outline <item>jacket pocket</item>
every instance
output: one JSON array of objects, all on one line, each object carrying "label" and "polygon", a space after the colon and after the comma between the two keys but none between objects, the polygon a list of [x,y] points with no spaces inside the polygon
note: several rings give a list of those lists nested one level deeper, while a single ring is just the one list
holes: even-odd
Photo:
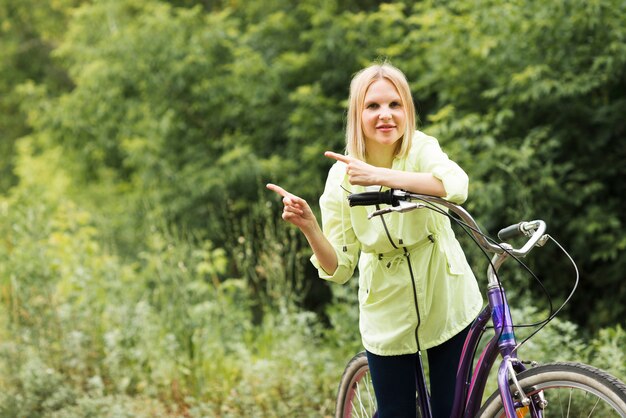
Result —
[{"label": "jacket pocket", "polygon": [[370,294],[372,278],[372,274],[371,267],[363,265],[364,266],[359,266],[359,280],[358,299],[361,306],[367,303]]},{"label": "jacket pocket", "polygon": [[453,240],[448,240],[444,243],[443,248],[445,255],[448,273],[452,275],[462,275],[466,273],[468,266],[465,256],[460,245],[456,239],[451,239]]}]

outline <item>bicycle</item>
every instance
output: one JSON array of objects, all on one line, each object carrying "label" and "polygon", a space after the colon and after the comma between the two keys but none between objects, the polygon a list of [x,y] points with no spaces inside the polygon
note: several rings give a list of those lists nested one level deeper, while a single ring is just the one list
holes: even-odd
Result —
[{"label": "bicycle", "polygon": [[[383,192],[367,192],[348,195],[350,206],[376,205],[376,210],[368,218],[392,212],[406,212],[417,209],[430,209],[442,213],[467,228],[475,241],[485,252],[493,253],[487,272],[487,304],[472,324],[467,335],[457,371],[457,380],[451,418],[494,417],[518,418],[523,417],[541,418],[554,416],[617,417],[626,418],[626,385],[604,371],[582,363],[565,362],[540,364],[519,360],[517,353],[518,345],[514,332],[514,326],[505,292],[498,276],[498,270],[507,259],[525,257],[533,248],[544,245],[551,237],[545,234],[546,224],[542,219],[510,225],[498,233],[499,240],[505,241],[519,236],[528,238],[522,248],[513,248],[510,244],[493,242],[484,235],[471,215],[463,208],[441,198],[391,189]],[[348,362],[341,379],[337,395],[336,418],[377,417],[376,403],[365,352],[360,352]],[[431,418],[429,398],[420,352],[418,353],[416,371],[417,390],[416,400],[419,418]],[[502,358],[497,373],[498,389],[483,403],[482,401],[489,374],[499,354]],[[495,331],[473,367],[473,361],[480,340],[490,320]],[[558,309],[541,325],[543,326],[557,314]],[[537,333],[539,328],[521,343]],[[459,218],[450,216],[449,210]],[[381,204],[390,205],[380,209]]]}]

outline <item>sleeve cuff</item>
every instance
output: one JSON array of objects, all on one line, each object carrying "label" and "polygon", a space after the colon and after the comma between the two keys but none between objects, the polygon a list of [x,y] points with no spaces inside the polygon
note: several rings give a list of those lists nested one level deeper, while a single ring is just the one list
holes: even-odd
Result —
[{"label": "sleeve cuff", "polygon": [[315,255],[312,255],[310,259],[311,262],[318,271],[319,278],[329,281],[341,284],[345,283],[352,277],[353,271],[345,265],[339,264],[335,270],[334,274],[330,274],[323,269],[320,265]]},{"label": "sleeve cuff", "polygon": [[434,177],[442,181],[447,194],[444,198],[449,201],[457,204],[461,204],[465,202],[468,196],[468,177],[461,169],[460,172],[452,172],[449,170],[439,170],[435,169],[432,173]]}]

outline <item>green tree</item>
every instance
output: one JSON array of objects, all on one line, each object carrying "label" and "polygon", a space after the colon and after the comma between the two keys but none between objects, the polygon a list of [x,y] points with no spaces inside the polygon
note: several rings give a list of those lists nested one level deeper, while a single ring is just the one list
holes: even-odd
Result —
[{"label": "green tree", "polygon": [[[626,240],[620,232],[626,220],[622,210],[625,148],[620,145],[626,125],[622,116],[626,103],[623,99],[626,43],[621,28],[626,18],[626,9],[622,2],[494,2],[452,1],[439,6],[432,2],[419,3],[410,19],[422,27],[412,33],[413,41],[428,50],[426,71],[417,84],[429,101],[438,104],[428,116],[432,128],[474,177],[472,199],[467,206],[479,214],[491,231],[525,217],[546,218],[553,234],[563,242],[579,265],[582,280],[568,314],[586,325],[599,326],[623,318],[624,309],[621,303],[606,303],[623,299],[626,294],[626,285],[618,272],[623,269]],[[574,277],[563,263],[553,263],[553,259],[563,259],[555,250],[535,264],[555,294],[566,295]]]},{"label": "green tree", "polygon": [[0,76],[0,192],[6,191],[17,181],[13,173],[16,140],[31,131],[27,119],[29,109],[21,107],[21,97],[15,90],[22,82],[33,81],[45,86],[49,95],[56,95],[71,87],[71,83],[63,67],[54,63],[50,56],[51,51],[55,48],[64,29],[69,7],[78,1],[68,0],[42,4],[29,0],[17,2],[9,0],[0,0]]},{"label": "green tree", "polygon": [[[474,0],[364,5],[362,10],[344,2],[287,1],[197,4],[174,2],[182,8],[154,0],[84,4],[76,10],[55,54],[57,65],[67,69],[75,88],[58,97],[37,85],[22,86],[20,99],[31,112],[30,125],[41,149],[61,146],[75,173],[77,193],[105,204],[102,188],[128,203],[117,214],[124,219],[113,226],[118,237],[141,223],[145,211],[156,212],[170,223],[206,236],[221,246],[237,229],[228,219],[253,216],[249,206],[257,203],[264,181],[273,180],[314,202],[319,195],[330,162],[320,156],[325,149],[341,150],[348,83],[354,72],[376,59],[389,59],[405,71],[411,81],[424,129],[438,136],[445,148],[472,176],[472,192],[468,207],[477,214],[489,232],[525,217],[543,217],[577,260],[584,278],[574,306],[625,296],[622,256],[626,242],[619,232],[624,223],[621,205],[624,148],[616,145],[623,134],[624,44],[621,28],[625,13],[621,2],[481,2]],[[562,272],[565,265],[539,261],[535,264],[559,295],[566,295],[571,282]],[[620,303],[597,303],[591,321],[599,325],[613,322],[624,313]],[[589,312],[573,310],[571,315],[581,322]],[[134,238],[126,234],[127,246],[132,247]]]}]

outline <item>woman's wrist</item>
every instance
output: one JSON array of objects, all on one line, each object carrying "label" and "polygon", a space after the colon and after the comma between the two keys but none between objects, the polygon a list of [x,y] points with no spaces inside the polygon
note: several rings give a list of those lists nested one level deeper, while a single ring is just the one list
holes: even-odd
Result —
[{"label": "woman's wrist", "polygon": [[390,187],[389,184],[389,180],[391,172],[391,169],[386,168],[382,167],[376,167],[375,175],[374,184],[379,185]]},{"label": "woman's wrist", "polygon": [[300,229],[305,236],[306,236],[308,240],[315,239],[316,236],[323,235],[322,231],[317,221],[318,220],[314,218],[312,221],[307,224],[300,227]]}]

